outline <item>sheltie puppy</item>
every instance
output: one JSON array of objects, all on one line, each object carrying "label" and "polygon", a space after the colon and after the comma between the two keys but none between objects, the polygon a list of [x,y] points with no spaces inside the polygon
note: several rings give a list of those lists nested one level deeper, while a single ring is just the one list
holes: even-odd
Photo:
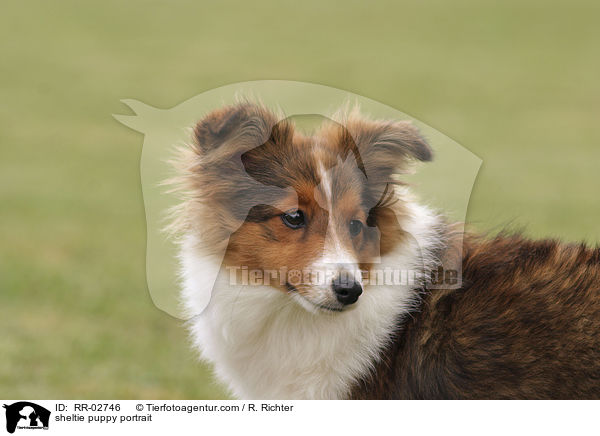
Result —
[{"label": "sheltie puppy", "polygon": [[[183,305],[190,316],[189,327],[194,344],[235,397],[286,399],[453,399],[600,398],[600,250],[548,240],[532,241],[511,234],[486,239],[459,232],[448,221],[416,202],[400,176],[412,162],[432,160],[432,151],[417,129],[407,121],[372,121],[354,112],[336,122],[328,121],[310,135],[301,133],[290,119],[281,119],[260,104],[242,103],[211,112],[194,127],[192,145],[183,148],[177,162],[179,176],[176,182],[183,198],[172,226],[179,237]],[[460,286],[429,286],[436,271],[453,265]]]}]

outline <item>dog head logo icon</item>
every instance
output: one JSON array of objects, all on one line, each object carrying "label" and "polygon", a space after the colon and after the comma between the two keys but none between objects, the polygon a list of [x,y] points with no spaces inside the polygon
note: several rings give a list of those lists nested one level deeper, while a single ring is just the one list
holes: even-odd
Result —
[{"label": "dog head logo icon", "polygon": [[2,405],[6,410],[6,429],[10,434],[14,433],[17,428],[22,429],[48,429],[50,416],[51,412],[43,407],[31,402],[22,401],[7,405]]}]

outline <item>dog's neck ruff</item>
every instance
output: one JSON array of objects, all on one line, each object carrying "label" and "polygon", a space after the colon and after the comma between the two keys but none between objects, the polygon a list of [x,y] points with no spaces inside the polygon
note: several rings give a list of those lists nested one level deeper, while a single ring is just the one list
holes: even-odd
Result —
[{"label": "dog's neck ruff", "polygon": [[[181,256],[184,287],[182,294],[183,303],[188,313],[195,315],[189,322],[192,339],[204,359],[214,364],[216,374],[230,389],[235,397],[249,399],[346,399],[354,383],[368,375],[394,332],[401,324],[401,318],[419,304],[418,285],[366,285],[363,294],[354,306],[340,313],[311,313],[284,293],[267,286],[238,287],[229,283],[227,273],[220,274],[207,307],[200,315],[198,301],[205,299],[206,285],[203,272],[216,267],[214,261],[200,253],[197,241],[190,237],[182,245]],[[433,269],[437,261],[435,253],[440,249],[440,220],[426,208],[416,205],[409,205],[409,215],[402,227],[410,235],[393,254],[382,257],[382,268],[391,267],[395,269],[419,271]]]}]

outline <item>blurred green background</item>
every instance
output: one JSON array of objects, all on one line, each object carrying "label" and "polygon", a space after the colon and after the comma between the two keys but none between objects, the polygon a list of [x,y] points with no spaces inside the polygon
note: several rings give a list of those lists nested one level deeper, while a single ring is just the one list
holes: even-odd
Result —
[{"label": "blurred green background", "polygon": [[225,398],[225,392],[213,383],[207,368],[196,361],[180,322],[152,306],[145,284],[145,223],[138,167],[143,137],[113,120],[111,113],[128,113],[119,99],[134,98],[164,109],[214,87],[247,80],[280,79],[314,82],[348,90],[388,104],[438,129],[481,157],[484,161],[472,198],[467,221],[482,231],[524,225],[531,236],[556,236],[568,240],[600,241],[600,79],[600,3],[596,1],[517,1],[495,2],[434,1],[325,3],[320,1],[284,2],[112,1],[3,1],[0,27],[0,398]]}]

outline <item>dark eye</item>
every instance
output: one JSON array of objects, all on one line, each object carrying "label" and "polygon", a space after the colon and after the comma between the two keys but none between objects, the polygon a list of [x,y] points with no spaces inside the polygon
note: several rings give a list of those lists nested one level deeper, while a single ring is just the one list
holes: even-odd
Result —
[{"label": "dark eye", "polygon": [[352,220],[349,225],[349,229],[351,236],[356,236],[362,231],[363,227],[363,225],[361,221],[357,220]]},{"label": "dark eye", "polygon": [[305,218],[303,212],[299,210],[287,212],[281,215],[282,220],[285,225],[293,229],[297,229],[305,226]]}]

